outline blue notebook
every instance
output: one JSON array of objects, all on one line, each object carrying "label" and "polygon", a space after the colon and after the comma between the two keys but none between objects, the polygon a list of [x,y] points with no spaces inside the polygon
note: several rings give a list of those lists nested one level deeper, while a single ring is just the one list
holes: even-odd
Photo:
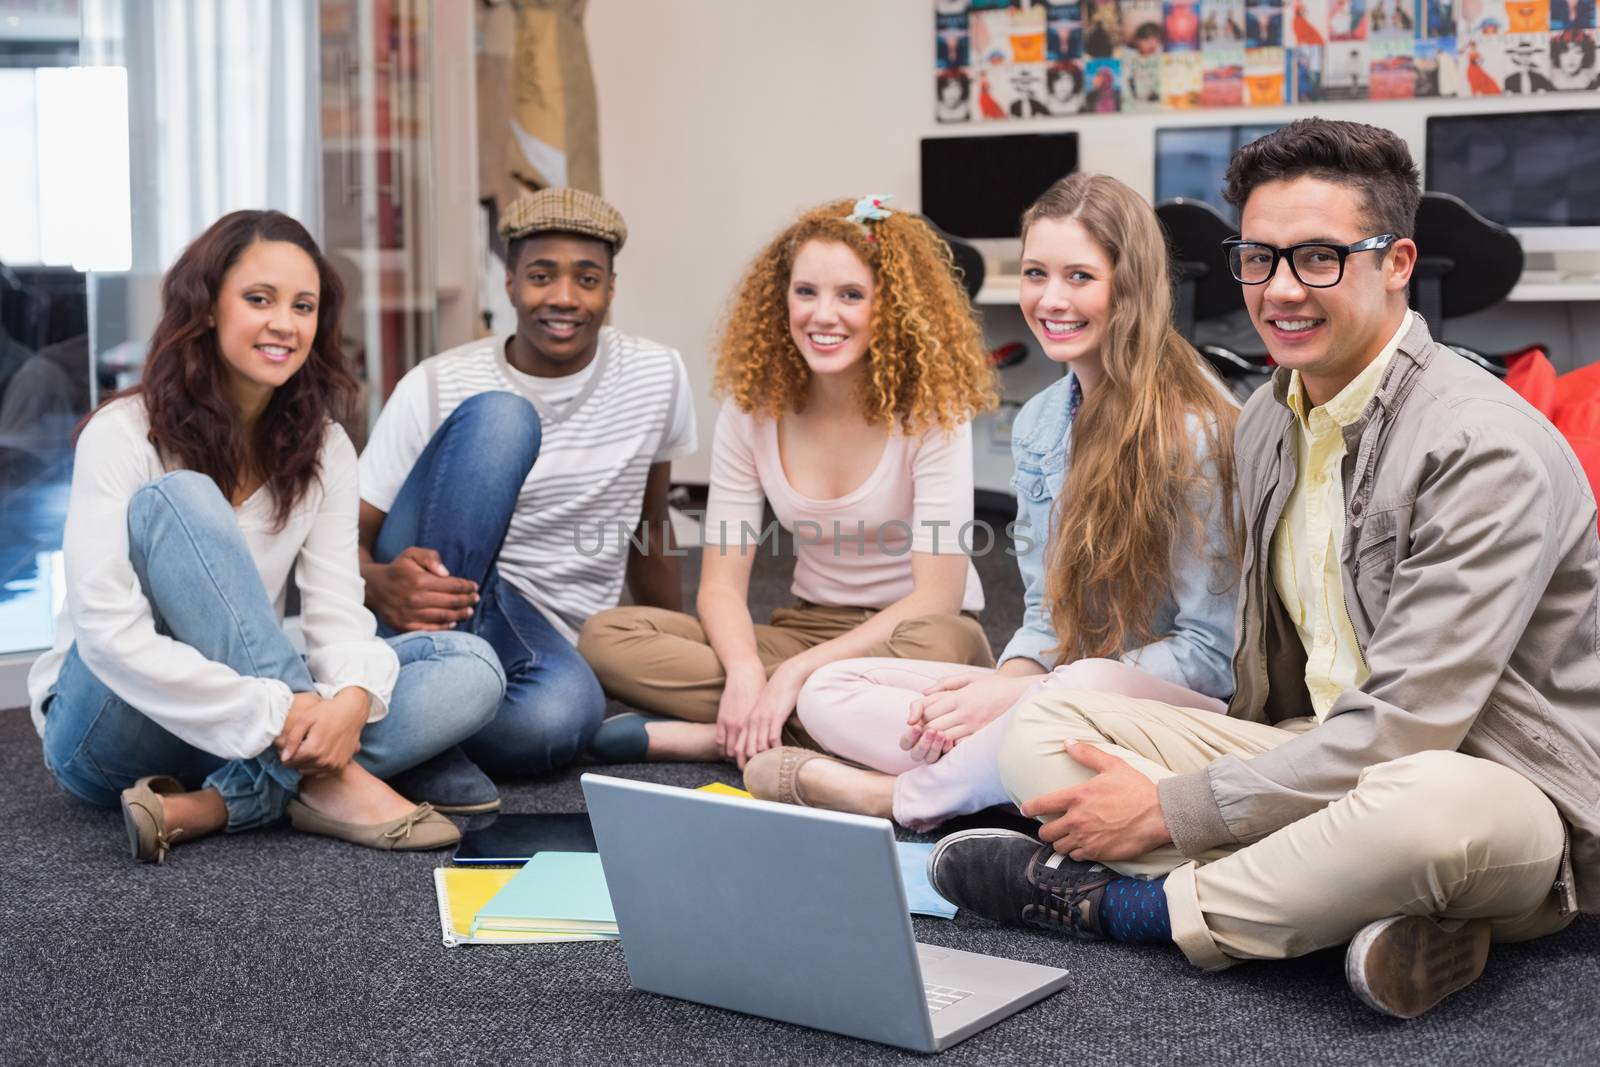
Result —
[{"label": "blue notebook", "polygon": [[917,843],[900,841],[896,844],[902,880],[910,913],[945,919],[953,919],[958,909],[944,898],[932,887],[926,872],[927,859],[935,846],[931,843]]},{"label": "blue notebook", "polygon": [[618,929],[598,853],[540,852],[531,857],[510,881],[478,911],[470,930],[474,936],[481,930],[562,932],[617,935]]}]

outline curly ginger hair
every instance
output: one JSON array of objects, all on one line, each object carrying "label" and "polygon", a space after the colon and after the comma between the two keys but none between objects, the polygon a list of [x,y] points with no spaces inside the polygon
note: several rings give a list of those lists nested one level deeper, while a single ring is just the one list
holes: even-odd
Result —
[{"label": "curly ginger hair", "polygon": [[804,410],[812,373],[795,345],[789,328],[788,295],[792,265],[800,249],[809,241],[835,241],[847,245],[873,273],[875,288],[867,359],[870,365],[857,395],[864,415],[873,424],[900,423],[903,433],[919,432],[935,424],[948,430],[997,404],[995,380],[979,326],[946,244],[921,218],[901,212],[862,224],[849,220],[854,202],[840,199],[809,210],[771,241],[752,262],[735,294],[717,345],[716,392],[731,398],[742,411],[771,418]]}]

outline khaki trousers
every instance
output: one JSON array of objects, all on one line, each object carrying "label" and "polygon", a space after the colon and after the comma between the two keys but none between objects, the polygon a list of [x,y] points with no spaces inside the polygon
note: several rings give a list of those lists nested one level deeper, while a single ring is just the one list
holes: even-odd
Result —
[{"label": "khaki trousers", "polygon": [[[649,607],[627,606],[608,610],[593,616],[581,631],[578,646],[607,694],[639,709],[697,722],[714,723],[727,675],[698,620],[687,614]],[[890,637],[862,653],[866,656],[940,660],[991,668],[995,659],[979,622],[970,615],[940,615],[905,620],[896,626]],[[774,610],[769,623],[754,626],[758,654],[769,676],[780,663],[806,650],[848,632],[876,614],[875,610],[819,606],[803,603]],[[796,731],[797,739],[806,740],[803,731]],[[791,715],[791,729],[799,724]]]},{"label": "khaki trousers", "polygon": [[[1570,922],[1553,890],[1565,844],[1565,826],[1551,801],[1528,780],[1500,764],[1455,752],[1429,751],[1368,767],[1352,791],[1322,809],[1244,847],[1218,849],[1190,859],[1170,844],[1131,861],[1107,864],[1121,873],[1143,877],[1164,876],[1174,940],[1193,965],[1219,970],[1240,960],[1287,958],[1346,942],[1371,921],[1402,914],[1490,920],[1495,941],[1526,940],[1554,932]],[[1094,774],[1065,755],[1065,743],[1085,741],[1128,762],[1152,780],[1201,769],[1224,754],[1250,759],[1316,726],[1306,718],[1270,726],[1192,709],[1109,694],[1048,689],[1016,708],[999,756],[1001,780],[1016,803],[1085,781]]]}]

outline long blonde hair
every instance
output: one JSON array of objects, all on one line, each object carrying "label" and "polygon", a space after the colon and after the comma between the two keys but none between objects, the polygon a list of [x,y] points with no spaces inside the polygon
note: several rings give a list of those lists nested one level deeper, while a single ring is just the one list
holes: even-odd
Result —
[{"label": "long blonde hair", "polygon": [[997,404],[995,380],[977,321],[945,242],[921,219],[899,211],[864,225],[848,220],[854,202],[840,199],[807,211],[770,242],[752,262],[734,296],[718,340],[714,387],[718,394],[731,397],[740,410],[772,418],[804,409],[811,374],[790,333],[787,300],[793,259],[808,240],[835,241],[846,245],[872,271],[876,285],[868,356],[869,368],[857,395],[867,421],[886,425],[898,419],[905,433],[938,425],[948,430]]},{"label": "long blonde hair", "polygon": [[[1155,639],[1154,616],[1171,587],[1177,551],[1185,543],[1206,544],[1204,508],[1219,507],[1226,519],[1226,556],[1212,569],[1234,579],[1239,541],[1234,509],[1235,481],[1232,442],[1237,410],[1198,354],[1172,327],[1173,296],[1168,248],[1151,206],[1125,185],[1108,176],[1076,173],[1056,182],[1023,214],[1022,233],[1042,219],[1076,219],[1106,253],[1112,265],[1111,313],[1100,352],[1103,374],[1086,397],[1072,427],[1071,467],[1061,494],[1048,556],[1045,597],[1062,660],[1110,656]],[[1196,449],[1195,428],[1205,435],[1205,449]]]}]

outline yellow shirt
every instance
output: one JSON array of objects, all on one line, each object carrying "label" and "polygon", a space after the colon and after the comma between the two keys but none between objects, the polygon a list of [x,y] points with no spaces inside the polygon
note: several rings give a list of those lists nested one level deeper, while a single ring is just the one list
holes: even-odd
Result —
[{"label": "yellow shirt", "polygon": [[1346,522],[1341,466],[1346,450],[1342,430],[1356,420],[1377,391],[1385,370],[1411,323],[1409,311],[1398,329],[1373,362],[1323,406],[1311,407],[1297,370],[1291,376],[1287,402],[1296,417],[1295,449],[1298,474],[1296,485],[1274,534],[1271,565],[1273,582],[1307,652],[1306,683],[1316,720],[1322,721],[1336,698],[1345,690],[1360,687],[1369,676],[1343,597],[1341,551]]}]

